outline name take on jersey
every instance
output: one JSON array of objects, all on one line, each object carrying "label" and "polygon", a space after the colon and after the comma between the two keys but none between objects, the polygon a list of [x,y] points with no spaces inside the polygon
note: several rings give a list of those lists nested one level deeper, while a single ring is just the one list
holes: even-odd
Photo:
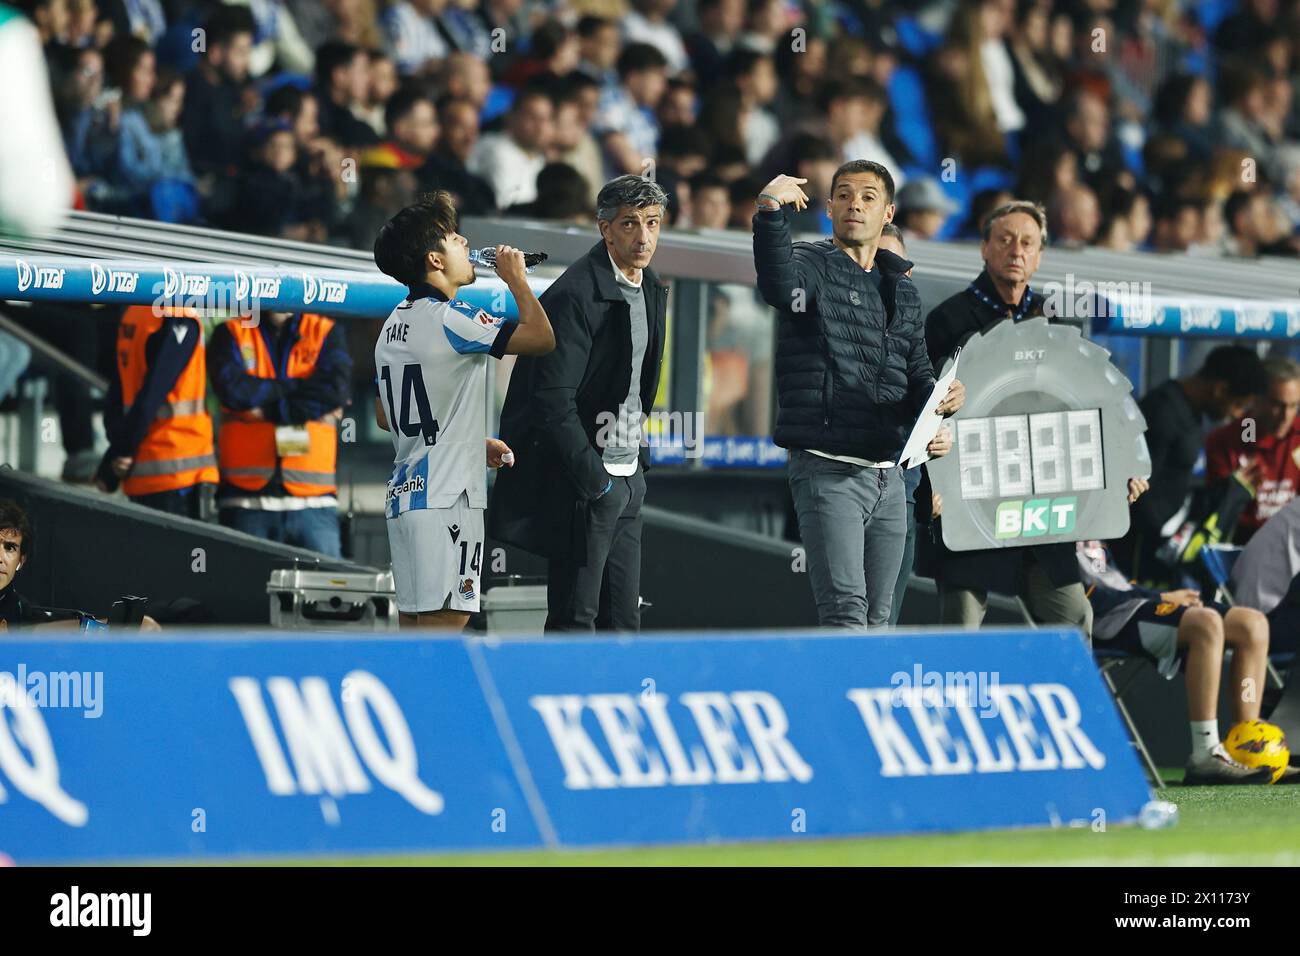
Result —
[{"label": "name take on jersey", "polygon": [[440,292],[428,286],[397,305],[381,330],[375,348],[377,393],[385,409],[395,451],[394,467],[388,481],[386,515],[391,518],[409,510],[451,508],[464,491],[470,508],[486,508],[486,370],[488,357],[501,358],[515,324],[459,300],[448,301]]}]

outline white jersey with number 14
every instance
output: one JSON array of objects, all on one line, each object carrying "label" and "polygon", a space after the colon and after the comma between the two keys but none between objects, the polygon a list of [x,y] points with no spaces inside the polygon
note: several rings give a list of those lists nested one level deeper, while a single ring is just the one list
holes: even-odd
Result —
[{"label": "white jersey with number 14", "polygon": [[386,515],[391,518],[409,510],[451,508],[464,491],[472,508],[486,508],[486,364],[489,357],[501,358],[515,325],[460,300],[448,301],[428,286],[421,295],[409,297],[396,307],[381,329],[375,348],[377,393],[385,411],[395,450],[394,467],[387,484]]}]

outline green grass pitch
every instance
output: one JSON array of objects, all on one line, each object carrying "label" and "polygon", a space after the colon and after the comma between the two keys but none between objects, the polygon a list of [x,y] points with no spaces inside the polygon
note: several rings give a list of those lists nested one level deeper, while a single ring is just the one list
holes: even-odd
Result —
[{"label": "green grass pitch", "polygon": [[915,836],[745,843],[583,851],[544,850],[500,853],[428,854],[266,861],[306,865],[470,866],[624,866],[975,865],[1163,865],[1216,866],[1300,865],[1300,785],[1201,788],[1168,787],[1157,795],[1178,805],[1181,819],[1176,827],[1146,831],[1135,826],[1111,827],[1102,833],[1086,829],[1035,829]]}]

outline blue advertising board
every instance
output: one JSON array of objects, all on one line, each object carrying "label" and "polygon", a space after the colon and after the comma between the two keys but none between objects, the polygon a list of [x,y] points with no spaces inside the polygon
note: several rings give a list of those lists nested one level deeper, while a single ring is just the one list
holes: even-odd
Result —
[{"label": "blue advertising board", "polygon": [[[406,288],[380,272],[277,268],[154,261],[102,261],[46,256],[0,257],[0,300],[131,305],[164,305],[192,307],[223,315],[249,314],[252,310],[304,312],[311,311],[338,317],[385,318],[406,295]],[[459,297],[494,314],[517,318],[515,302],[495,276],[485,276],[461,291]],[[528,282],[539,295],[553,280],[531,276]]]},{"label": "blue advertising board", "polygon": [[1042,630],[944,634],[643,636],[635,639],[524,640],[232,635],[163,640],[0,642],[0,850],[21,862],[606,845],[819,837],[1029,826],[1110,825],[1133,821],[1151,793],[1082,638],[1075,632]]}]

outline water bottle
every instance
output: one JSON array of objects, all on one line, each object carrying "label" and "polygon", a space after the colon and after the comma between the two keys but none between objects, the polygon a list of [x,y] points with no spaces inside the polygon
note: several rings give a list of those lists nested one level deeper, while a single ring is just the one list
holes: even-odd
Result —
[{"label": "water bottle", "polygon": [[[491,246],[469,251],[469,258],[471,263],[489,268],[495,268],[496,262],[496,247]],[[525,273],[532,273],[537,265],[547,260],[548,254],[540,252],[524,253]]]},{"label": "water bottle", "polygon": [[1155,829],[1175,826],[1179,819],[1179,813],[1177,805],[1168,801],[1153,800],[1146,803],[1140,811],[1138,821],[1140,826],[1144,829]]}]

